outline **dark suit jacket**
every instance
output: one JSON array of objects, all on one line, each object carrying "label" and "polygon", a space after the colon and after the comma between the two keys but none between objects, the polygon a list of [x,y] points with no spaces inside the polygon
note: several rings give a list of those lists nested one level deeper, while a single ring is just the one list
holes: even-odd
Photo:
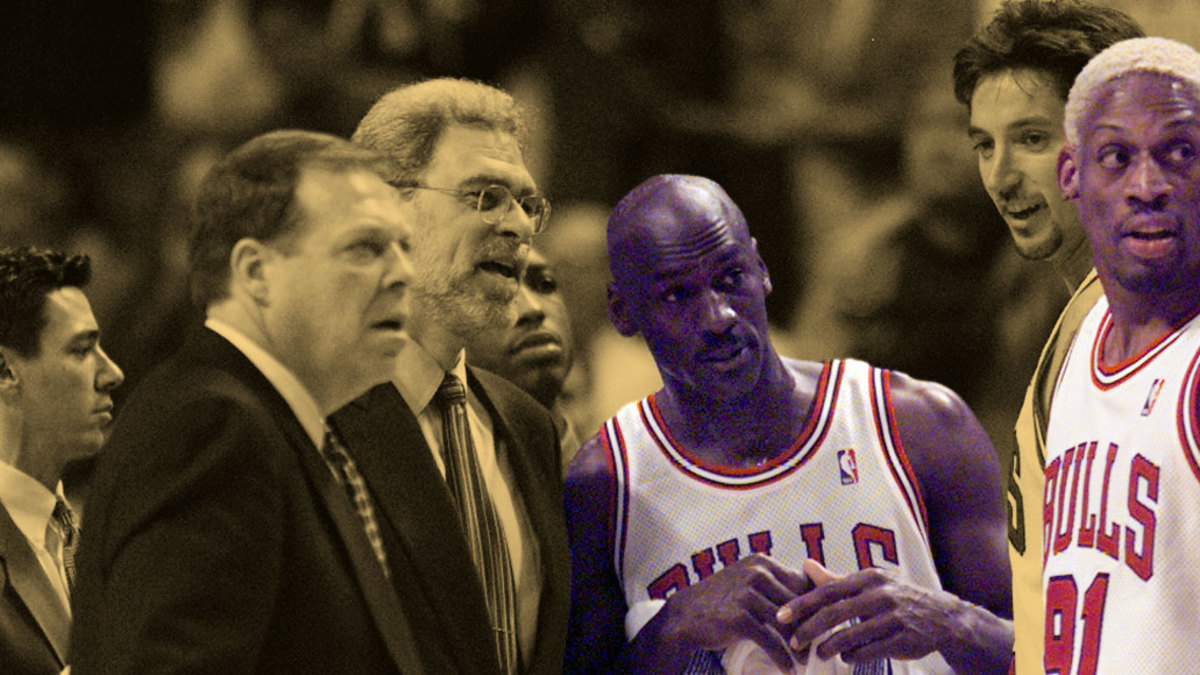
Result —
[{"label": "dark suit jacket", "polygon": [[0,673],[7,675],[57,675],[65,665],[70,624],[69,616],[29,543],[4,508],[0,505]]},{"label": "dark suit jacket", "polygon": [[[337,412],[332,419],[371,487],[383,516],[381,524],[389,550],[392,578],[417,637],[422,659],[434,672],[469,675],[497,673],[495,650],[483,593],[451,497],[415,418],[395,386],[386,382]],[[491,414],[498,448],[503,447],[515,475],[518,489],[539,544],[543,583],[536,646],[524,672],[539,675],[561,672],[569,599],[569,559],[561,497],[560,449],[550,413],[508,381],[486,371],[468,367],[468,385]]]},{"label": "dark suit jacket", "polygon": [[413,652],[411,634],[396,597],[375,558],[351,503],[282,397],[236,348],[206,328],[191,335],[181,351],[141,383],[125,406],[97,464],[87,507],[87,522],[78,553],[71,660],[74,675],[130,673],[424,673]]}]

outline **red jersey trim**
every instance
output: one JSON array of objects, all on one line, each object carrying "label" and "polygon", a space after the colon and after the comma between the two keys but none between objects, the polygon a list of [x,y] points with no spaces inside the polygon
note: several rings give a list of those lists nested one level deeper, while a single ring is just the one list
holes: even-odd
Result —
[{"label": "red jersey trim", "polygon": [[1113,388],[1139,371],[1180,337],[1189,323],[1200,314],[1199,309],[1172,329],[1161,336],[1141,353],[1111,367],[1105,367],[1101,361],[1103,346],[1113,326],[1113,320],[1110,309],[1106,307],[1091,350],[1091,374],[1094,385],[1103,391]]},{"label": "red jersey trim", "polygon": [[751,489],[772,483],[787,476],[804,464],[814,455],[829,430],[844,372],[844,363],[835,360],[823,364],[810,414],[803,428],[788,450],[764,465],[743,469],[720,466],[702,461],[676,441],[665,424],[656,403],[656,394],[642,400],[638,405],[642,420],[651,436],[670,463],[687,476],[704,483],[726,489]]},{"label": "red jersey trim", "polygon": [[605,423],[603,438],[609,465],[610,474],[613,478],[613,489],[610,495],[609,545],[614,554],[613,562],[617,578],[623,584],[624,559],[628,527],[629,499],[629,481],[628,456],[625,442],[615,416],[614,417]]},{"label": "red jersey trim", "polygon": [[885,454],[886,463],[901,493],[919,531],[925,539],[926,546],[930,546],[928,519],[921,489],[905,453],[898,433],[891,393],[890,379],[891,371],[872,367],[870,381],[873,416],[877,435]]},{"label": "red jersey trim", "polygon": [[1197,414],[1197,406],[1200,402],[1200,350],[1198,350],[1188,367],[1179,399],[1177,418],[1182,450],[1194,476],[1200,482],[1200,418]]}]

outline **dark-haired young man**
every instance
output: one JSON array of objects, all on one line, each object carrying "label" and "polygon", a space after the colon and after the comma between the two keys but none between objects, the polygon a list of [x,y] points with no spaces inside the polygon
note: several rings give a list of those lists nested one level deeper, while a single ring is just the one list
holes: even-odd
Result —
[{"label": "dark-haired young man", "polygon": [[1143,35],[1135,20],[1116,10],[1080,1],[1009,0],[1002,5],[991,20],[956,54],[953,73],[956,98],[970,109],[969,137],[976,151],[983,184],[1007,224],[1018,253],[1025,259],[1050,262],[1073,296],[1044,347],[1017,420],[1015,451],[1002,445],[1002,464],[1009,468],[1007,486],[1015,632],[1015,665],[1018,673],[1041,673],[1042,619],[1041,594],[1041,499],[1043,483],[1044,437],[1053,385],[1066,348],[1087,309],[1102,292],[1091,269],[1091,252],[1073,204],[1061,196],[1057,187],[1056,162],[1064,144],[1063,111],[1074,78],[1092,57],[1113,43]]},{"label": "dark-haired young man", "polygon": [[72,510],[63,493],[61,477],[67,463],[96,454],[105,439],[113,416],[112,391],[123,382],[122,370],[105,354],[99,343],[100,332],[84,290],[92,272],[88,257],[27,248],[0,249],[0,590],[0,671],[14,675],[49,675],[60,672],[67,661],[68,634],[71,620],[69,600],[75,573],[73,559],[78,533]]}]

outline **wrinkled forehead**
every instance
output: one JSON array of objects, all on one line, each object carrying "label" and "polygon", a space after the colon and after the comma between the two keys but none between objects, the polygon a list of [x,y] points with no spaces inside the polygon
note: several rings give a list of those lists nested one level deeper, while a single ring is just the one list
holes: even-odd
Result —
[{"label": "wrinkled forehead", "polygon": [[750,238],[742,213],[716,184],[680,181],[664,183],[614,215],[609,224],[609,251],[615,277],[651,267],[673,267],[695,262],[717,251],[750,245]]},{"label": "wrinkled forehead", "polygon": [[1116,120],[1120,118],[1139,119],[1147,124],[1165,117],[1194,121],[1199,108],[1196,85],[1171,74],[1147,71],[1129,71],[1096,87],[1091,103],[1084,111],[1082,129],[1092,131],[1100,127],[1121,126]]}]

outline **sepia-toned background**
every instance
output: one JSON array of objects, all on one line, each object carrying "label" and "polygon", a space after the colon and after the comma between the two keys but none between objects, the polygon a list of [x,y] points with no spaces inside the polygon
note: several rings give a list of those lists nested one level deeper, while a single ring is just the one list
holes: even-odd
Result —
[{"label": "sepia-toned background", "polygon": [[[950,94],[952,53],[999,3],[956,0],[167,0],[16,0],[0,10],[0,243],[34,243],[90,253],[98,265],[90,293],[110,352],[128,374],[124,395],[148,367],[172,351],[191,312],[185,286],[186,203],[200,175],[223,152],[267,128],[300,127],[348,135],[374,98],[393,87],[426,76],[464,76],[500,84],[537,112],[535,140],[527,161],[556,210],[549,229],[536,243],[557,267],[580,343],[572,385],[575,414],[585,436],[619,405],[658,386],[652,363],[637,339],[621,339],[606,325],[603,227],[608,207],[649,174],[668,171],[704,174],[722,183],[745,212],[775,284],[769,307],[780,352],[800,358],[858,357],[947,384],[965,396],[1000,447],[1007,444],[1025,383],[1067,290],[1049,268],[1018,259],[978,177],[965,133],[965,113]],[[1200,12],[1191,0],[1102,1],[1134,15],[1149,33],[1200,45]]]}]

